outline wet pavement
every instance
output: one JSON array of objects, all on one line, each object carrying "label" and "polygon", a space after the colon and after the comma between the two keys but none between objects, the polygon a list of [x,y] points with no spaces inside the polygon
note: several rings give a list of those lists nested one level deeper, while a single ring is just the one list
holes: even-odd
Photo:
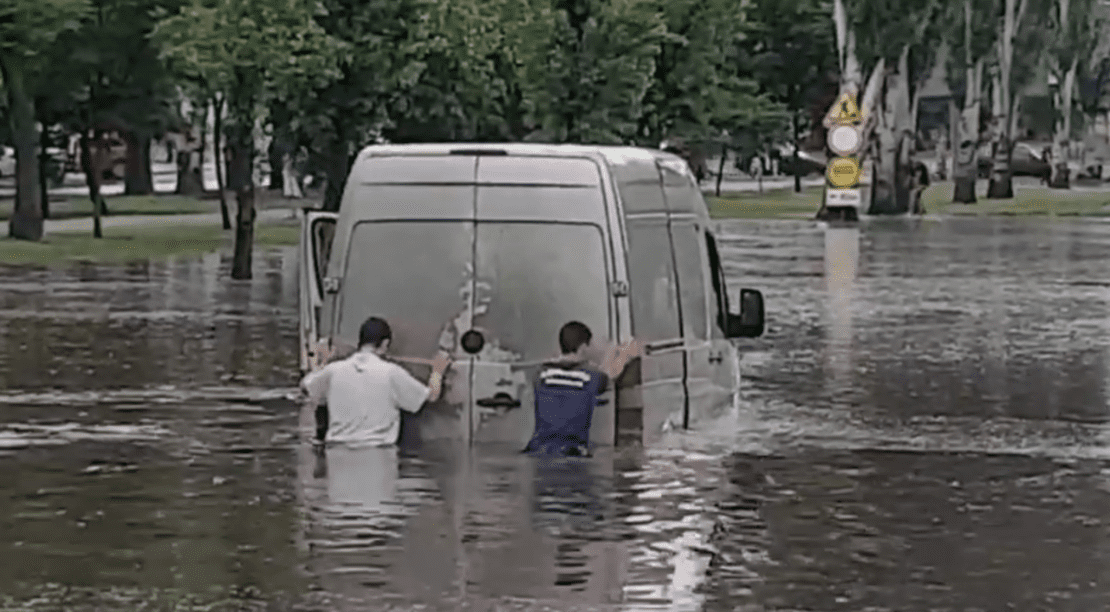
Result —
[{"label": "wet pavement", "polygon": [[1097,610],[1110,608],[1110,456],[1107,417],[1110,223],[1088,219],[927,218],[864,221],[859,230],[785,221],[721,221],[720,245],[733,292],[746,285],[765,291],[769,326],[764,338],[743,341],[746,401],[733,431],[676,435],[663,447],[643,452],[601,453],[594,459],[540,462],[500,449],[444,449],[399,457],[376,450],[318,454],[298,440],[297,406],[287,398],[296,382],[297,278],[293,248],[259,254],[253,282],[228,282],[226,254],[115,266],[79,265],[51,270],[0,269],[0,514],[0,610],[513,610],[896,611]]}]

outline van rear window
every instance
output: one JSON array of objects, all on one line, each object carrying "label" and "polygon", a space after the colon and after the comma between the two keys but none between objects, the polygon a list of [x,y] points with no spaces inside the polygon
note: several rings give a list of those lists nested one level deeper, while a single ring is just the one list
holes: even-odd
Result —
[{"label": "van rear window", "polygon": [[475,315],[475,326],[489,332],[488,340],[526,360],[545,359],[558,354],[557,333],[565,323],[576,320],[589,326],[599,344],[609,336],[609,300],[607,265],[602,230],[597,226],[588,224],[483,222],[478,224],[476,260],[479,284],[477,295],[481,306]]},{"label": "van rear window", "polygon": [[357,340],[358,328],[367,317],[377,315],[387,319],[394,331],[394,348],[398,354],[428,356],[437,349],[445,324],[460,315],[467,295],[473,246],[473,222],[409,221],[360,222],[355,226],[349,243],[345,274],[337,318],[337,330],[340,337],[349,342]]},{"label": "van rear window", "polygon": [[[609,265],[601,228],[592,224],[538,222],[381,221],[359,223],[352,231],[338,317],[338,334],[349,343],[357,339],[358,328],[368,315],[384,316],[394,329],[394,348],[398,354],[428,356],[447,341],[454,350],[461,334],[473,326],[483,331],[491,358],[545,359],[558,354],[557,336],[562,324],[575,319],[588,325],[600,342],[610,335]],[[467,310],[472,290],[476,304],[472,321]]]}]

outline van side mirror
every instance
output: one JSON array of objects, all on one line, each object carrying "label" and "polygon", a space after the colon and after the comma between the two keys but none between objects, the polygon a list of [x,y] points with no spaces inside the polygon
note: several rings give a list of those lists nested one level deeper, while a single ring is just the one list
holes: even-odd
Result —
[{"label": "van side mirror", "polygon": [[760,291],[752,289],[741,289],[738,302],[740,309],[740,313],[729,313],[726,332],[727,338],[751,338],[758,337],[763,334],[765,325],[763,296]]}]

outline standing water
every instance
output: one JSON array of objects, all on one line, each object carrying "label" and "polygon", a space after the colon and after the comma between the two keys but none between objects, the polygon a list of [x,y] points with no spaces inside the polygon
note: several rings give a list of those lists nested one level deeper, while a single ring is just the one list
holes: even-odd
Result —
[{"label": "standing water", "polygon": [[317,453],[300,437],[294,392],[297,364],[296,260],[292,248],[259,257],[254,282],[227,281],[228,258],[218,255],[121,266],[76,265],[56,270],[0,269],[0,513],[0,610],[732,610],[899,611],[1038,609],[1087,611],[1110,608],[1102,545],[1110,503],[1110,452],[1106,446],[1110,225],[1089,220],[980,219],[865,221],[859,228],[829,228],[806,222],[728,221],[719,235],[731,283],[765,291],[769,328],[763,339],[742,341],[745,402],[735,431],[676,435],[658,450],[602,452],[593,459],[542,462],[502,449],[443,448],[413,456],[373,450]]}]

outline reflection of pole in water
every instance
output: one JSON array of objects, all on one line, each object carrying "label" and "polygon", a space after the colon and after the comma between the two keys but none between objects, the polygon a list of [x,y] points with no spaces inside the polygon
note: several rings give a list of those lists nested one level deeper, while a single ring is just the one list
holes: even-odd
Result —
[{"label": "reflection of pole in water", "polygon": [[827,363],[834,390],[850,390],[853,365],[852,344],[852,303],[860,249],[858,227],[837,228],[829,227],[825,233],[825,277],[828,294],[827,308],[828,316],[827,326],[828,342],[826,347]]}]

